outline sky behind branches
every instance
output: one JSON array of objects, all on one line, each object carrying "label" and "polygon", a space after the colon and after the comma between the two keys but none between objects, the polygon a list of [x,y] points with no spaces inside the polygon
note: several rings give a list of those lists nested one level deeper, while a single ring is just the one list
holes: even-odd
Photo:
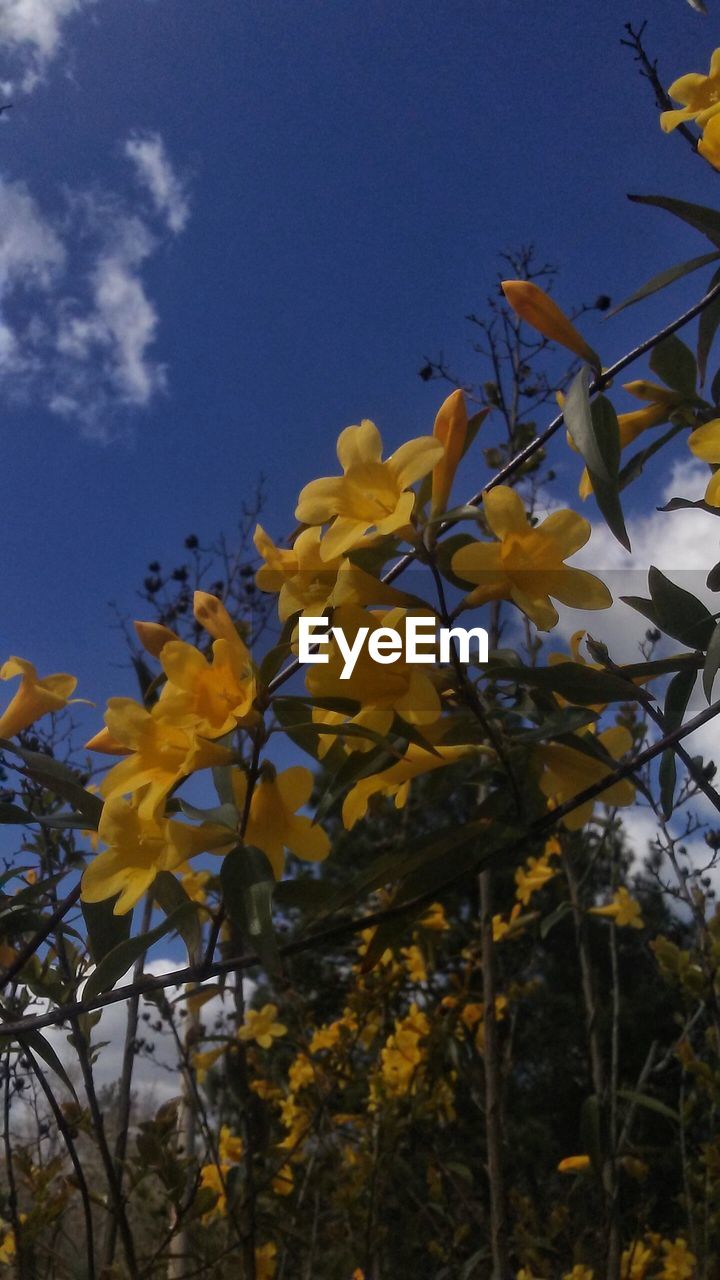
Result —
[{"label": "sky behind branches", "polygon": [[[270,492],[262,523],[278,538],[290,530],[296,493],[308,479],[335,471],[334,444],[339,429],[367,415],[377,421],[389,446],[430,429],[444,389],[418,379],[420,365],[441,353],[466,378],[476,371],[466,313],[480,310],[497,273],[497,251],[534,240],[540,256],[562,267],[555,295],[568,308],[606,293],[617,300],[663,267],[707,250],[703,239],[665,215],[629,204],[627,191],[661,192],[711,204],[719,195],[718,177],[679,140],[661,135],[651,92],[620,45],[624,22],[653,15],[645,36],[666,81],[689,69],[704,70],[720,34],[717,14],[703,20],[681,0],[544,0],[369,1],[364,4],[245,0],[0,0],[0,81],[13,105],[0,126],[0,394],[3,440],[0,492],[5,530],[0,649],[32,658],[42,670],[72,670],[91,699],[134,690],[107,602],[112,598],[131,615],[148,560],[175,565],[190,531],[207,541],[232,525],[263,472]],[[702,274],[613,321],[592,316],[583,328],[608,363],[700,294]],[[631,490],[628,509],[641,520],[667,485],[667,463],[660,461],[645,487]],[[575,504],[578,463],[558,441],[562,495]],[[479,488],[485,475],[479,454],[468,488]]]}]

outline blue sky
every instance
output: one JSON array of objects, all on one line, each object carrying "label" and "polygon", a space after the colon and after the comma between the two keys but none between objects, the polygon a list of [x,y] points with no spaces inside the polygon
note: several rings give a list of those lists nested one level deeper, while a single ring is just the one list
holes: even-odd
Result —
[{"label": "blue sky", "polygon": [[[424,356],[444,351],[458,370],[474,373],[465,313],[480,307],[496,272],[498,250],[534,239],[541,255],[563,267],[556,295],[566,306],[607,293],[617,300],[662,267],[705,251],[705,241],[667,216],[626,202],[627,191],[661,192],[712,204],[720,192],[717,175],[659,129],[652,96],[619,43],[624,21],[653,16],[646,35],[666,82],[689,69],[705,70],[719,37],[718,10],[703,20],[682,0],[522,0],[394,0],[393,4],[271,0],[0,0],[0,76],[14,105],[0,127],[0,394],[3,438],[0,495],[5,530],[0,650],[32,658],[43,671],[65,669],[80,675],[80,693],[97,700],[133,689],[107,604],[111,597],[130,612],[148,560],[177,564],[184,535],[229,530],[261,471],[271,492],[263,522],[277,537],[291,529],[296,492],[309,478],[334,471],[334,442],[340,428],[369,415],[391,446],[430,429],[442,388],[417,377]],[[660,300],[584,329],[607,363],[700,292],[700,276]],[[630,506],[650,509],[656,494],[634,491]],[[558,446],[571,494],[577,468]]]}]

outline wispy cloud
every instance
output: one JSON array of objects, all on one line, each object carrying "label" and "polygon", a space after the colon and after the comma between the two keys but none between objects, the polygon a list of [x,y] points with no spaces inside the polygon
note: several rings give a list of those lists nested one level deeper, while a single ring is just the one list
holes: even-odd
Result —
[{"label": "wispy cloud", "polygon": [[5,92],[31,92],[42,80],[49,64],[56,58],[63,48],[65,29],[70,19],[95,5],[98,0],[0,0],[0,52],[3,64],[3,85]]},{"label": "wispy cloud", "polygon": [[189,205],[184,184],[175,171],[169,159],[162,136],[155,132],[135,132],[125,142],[125,154],[136,166],[138,181],[147,188],[157,213],[164,219],[169,229],[176,234],[182,232],[189,218]]},{"label": "wispy cloud", "polygon": [[95,189],[83,192],[64,190],[54,208],[43,207],[24,183],[0,177],[0,394],[15,403],[38,405],[76,424],[84,434],[105,440],[114,435],[129,412],[145,409],[166,386],[166,370],[152,352],[160,319],[143,277],[147,262],[184,228],[190,212],[186,195],[158,135],[147,135],[141,163],[127,148],[139,138],[134,134],[123,150],[142,171],[163,180],[157,189],[143,176],[143,194],[130,197]]}]

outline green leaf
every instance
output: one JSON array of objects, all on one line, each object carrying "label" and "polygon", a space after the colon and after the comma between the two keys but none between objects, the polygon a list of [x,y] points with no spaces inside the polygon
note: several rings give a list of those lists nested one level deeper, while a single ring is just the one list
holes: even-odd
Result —
[{"label": "green leaf", "polygon": [[[704,385],[707,369],[708,358],[717,330],[720,325],[720,297],[716,297],[702,312],[699,320],[697,354],[697,362],[700,388]],[[710,289],[715,288],[720,282],[720,270],[714,274],[710,283]]]},{"label": "green leaf", "polygon": [[678,1112],[659,1100],[648,1095],[639,1093],[625,1088],[620,1088],[617,1093],[625,1100],[653,1111],[676,1124],[680,1124],[681,1118]]},{"label": "green leaf", "polygon": [[648,297],[696,270],[717,260],[720,256],[720,252],[712,252],[684,262],[660,272],[607,314],[608,319],[618,314],[626,308]]},{"label": "green leaf", "polygon": [[[665,732],[671,732],[680,727],[697,679],[697,670],[688,669],[678,672],[668,684],[665,700],[664,711]],[[659,768],[660,795],[663,815],[666,820],[672,816],[677,775],[676,756],[672,748],[668,748],[662,756]]]},{"label": "green leaf", "polygon": [[11,824],[27,825],[33,820],[28,811],[16,805],[9,803],[4,803],[0,805],[0,824]]},{"label": "green leaf", "polygon": [[608,462],[604,454],[604,442],[597,439],[595,425],[591,409],[589,396],[590,374],[587,367],[582,367],[571,382],[565,397],[563,409],[564,420],[570,435],[592,476],[599,478],[609,484],[612,480],[612,472],[608,468]]},{"label": "green leaf", "polygon": [[650,566],[648,574],[648,584],[653,604],[656,608],[661,630],[691,647],[707,650],[716,624],[707,607],[689,592],[675,584],[654,566]]},{"label": "green leaf", "polygon": [[[202,938],[198,905],[189,898],[179,879],[171,871],[163,870],[158,873],[152,887],[153,898],[168,917],[175,914],[178,922],[177,928],[187,948],[190,963],[195,963],[200,957]],[[186,909],[184,916],[179,914],[182,907]]]},{"label": "green leaf", "polygon": [[656,436],[650,444],[636,452],[621,469],[619,479],[619,487],[621,491],[641,475],[646,462],[659,452],[677,435],[685,429],[682,423],[674,423],[669,429],[660,436]]},{"label": "green leaf", "polygon": [[257,952],[268,974],[275,976],[282,971],[272,916],[272,901],[275,881],[269,861],[263,852],[251,846],[240,845],[225,857],[220,874],[225,906],[230,918],[248,949]]},{"label": "green leaf", "polygon": [[169,933],[180,930],[185,924],[189,916],[196,914],[194,905],[188,902],[147,933],[131,937],[122,942],[106,953],[86,983],[83,994],[83,1000],[90,1000],[112,989],[115,985],[142,956],[158,941]]},{"label": "green leaf", "polygon": [[650,369],[659,376],[668,387],[690,397],[694,397],[696,393],[697,375],[697,367],[695,359],[690,349],[675,334],[671,334],[654,348],[649,361]]},{"label": "green leaf", "polygon": [[61,762],[43,753],[30,751],[10,741],[0,738],[0,750],[9,751],[23,760],[30,776],[44,787],[70,802],[74,808],[88,819],[86,826],[96,830],[103,805],[99,797],[86,790],[78,780],[77,774]]},{"label": "green leaf", "polygon": [[540,926],[540,936],[542,940],[545,940],[553,928],[563,919],[572,912],[572,904],[566,899],[561,902],[555,909],[542,919]]},{"label": "green leaf", "polygon": [[587,706],[616,701],[629,702],[642,699],[648,696],[630,682],[611,672],[599,671],[589,666],[568,661],[545,668],[535,668],[493,665],[486,668],[486,674],[490,679],[511,681],[521,685],[557,693],[571,703]]},{"label": "green leaf", "polygon": [[551,740],[572,733],[597,719],[597,714],[581,707],[558,708],[557,712],[546,717],[540,724],[529,730],[522,730],[514,735],[514,742],[531,743]]},{"label": "green leaf", "polygon": [[96,903],[81,901],[81,907],[87,933],[90,954],[94,964],[99,965],[106,955],[125,941],[130,935],[132,912],[116,916],[113,911],[114,899],[109,899]]},{"label": "green leaf", "polygon": [[646,204],[666,210],[706,236],[716,247],[720,249],[720,213],[713,209],[664,196],[650,196],[631,194],[627,197],[634,203]]},{"label": "green leaf", "polygon": [[711,696],[715,678],[720,667],[720,623],[717,623],[709,643],[703,673],[703,688],[707,701],[711,703]]},{"label": "green leaf", "polygon": [[674,497],[667,502],[664,506],[657,508],[660,512],[666,513],[678,510],[697,509],[702,510],[712,515],[720,516],[720,508],[711,506],[702,500],[693,501],[678,497]]},{"label": "green leaf", "polygon": [[58,1076],[78,1103],[78,1099],[75,1090],[56,1052],[38,1030],[32,1030],[23,1032],[22,1036],[4,1034],[0,1028],[0,1049],[6,1048],[10,1045],[18,1043],[21,1052],[29,1051],[41,1059]]},{"label": "green leaf", "polygon": [[604,459],[609,476],[608,480],[598,475],[588,466],[594,496],[598,507],[610,530],[623,547],[630,551],[631,546],[624,519],[620,497],[620,435],[617,415],[610,401],[604,395],[598,395],[592,403],[591,414],[595,439]]},{"label": "green leaf", "polygon": [[603,1163],[601,1129],[601,1107],[598,1097],[594,1094],[586,1098],[582,1106],[580,1117],[580,1137],[583,1150],[589,1155],[593,1171],[598,1178],[602,1172]]}]

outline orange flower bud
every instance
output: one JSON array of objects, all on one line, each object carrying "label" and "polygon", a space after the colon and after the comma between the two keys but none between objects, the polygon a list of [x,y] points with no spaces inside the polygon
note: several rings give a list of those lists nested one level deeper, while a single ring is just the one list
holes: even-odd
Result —
[{"label": "orange flower bud", "polygon": [[559,306],[538,286],[530,281],[518,280],[502,281],[502,288],[509,305],[518,316],[544,336],[573,352],[599,372],[601,367],[598,355],[587,343]]},{"label": "orange flower bud", "polygon": [[177,634],[162,624],[136,620],[133,624],[140,643],[144,649],[154,657],[159,658],[165,644],[178,639]]},{"label": "orange flower bud", "polygon": [[435,466],[432,473],[432,490],[431,515],[436,516],[446,509],[456,471],[463,454],[467,435],[468,421],[463,391],[457,388],[442,404],[436,417],[432,435],[444,445],[445,454]]}]

